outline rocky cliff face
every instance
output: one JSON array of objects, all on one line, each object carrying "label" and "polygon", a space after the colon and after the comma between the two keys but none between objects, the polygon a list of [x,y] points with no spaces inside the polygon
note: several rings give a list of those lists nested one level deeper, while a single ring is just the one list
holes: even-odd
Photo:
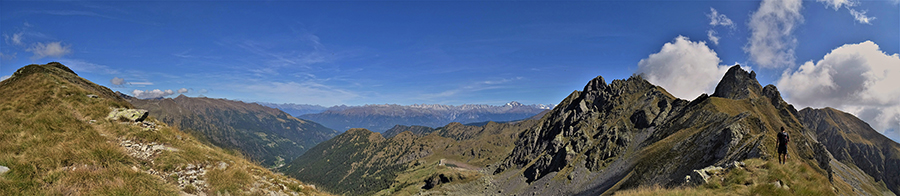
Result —
[{"label": "rocky cliff face", "polygon": [[890,190],[896,194],[900,194],[900,157],[900,145],[877,132],[866,123],[850,114],[830,108],[815,109],[805,108],[799,112],[804,125],[809,129],[815,131],[817,139],[831,152],[836,160],[845,163],[853,164],[878,181],[884,182]]}]

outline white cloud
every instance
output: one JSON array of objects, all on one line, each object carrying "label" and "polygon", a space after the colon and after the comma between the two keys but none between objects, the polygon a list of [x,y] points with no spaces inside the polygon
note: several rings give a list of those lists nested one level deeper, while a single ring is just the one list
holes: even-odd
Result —
[{"label": "white cloud", "polygon": [[851,14],[852,15],[853,15],[855,20],[860,23],[867,24],[871,24],[870,21],[877,19],[874,17],[867,17],[866,14],[867,11],[861,11],[861,12],[854,9],[849,9]]},{"label": "white cloud", "polygon": [[727,71],[730,66],[719,65],[720,60],[716,52],[710,49],[705,42],[692,42],[687,37],[681,36],[677,36],[673,42],[664,44],[661,50],[657,53],[652,54],[647,58],[641,60],[638,64],[638,73],[641,73],[643,77],[653,84],[661,86],[676,97],[687,99],[692,99],[703,93],[710,93],[714,91],[715,86]]},{"label": "white cloud", "polygon": [[11,77],[11,75],[3,75],[5,76],[0,76],[0,81],[6,80],[7,79]]},{"label": "white cloud", "polygon": [[718,46],[720,38],[717,34],[718,32],[712,28],[714,28],[717,26],[722,26],[727,27],[733,31],[736,27],[732,20],[723,14],[719,14],[717,10],[711,7],[710,9],[711,13],[707,14],[707,15],[710,20],[710,24],[711,28],[707,32],[708,39],[714,44]]},{"label": "white cloud", "polygon": [[720,37],[718,37],[716,36],[717,32],[714,30],[711,29],[707,31],[708,39],[716,45],[718,45]]},{"label": "white cloud", "polygon": [[858,44],[847,44],[833,50],[816,63],[810,61],[803,64],[795,71],[785,71],[777,83],[780,89],[787,94],[789,101],[802,107],[832,107],[852,113],[882,132],[886,130],[900,130],[900,84],[900,54],[889,55],[880,50],[878,45],[870,41],[866,41]]},{"label": "white cloud", "polygon": [[837,10],[842,7],[846,6],[848,7],[852,7],[858,4],[858,2],[851,0],[815,0],[818,2],[822,2],[827,6],[825,7],[830,7],[834,9],[835,10]]},{"label": "white cloud", "polygon": [[11,36],[4,34],[4,38],[6,39],[7,43],[9,43],[13,45],[21,46],[24,45],[23,40],[23,38],[24,32],[18,32],[20,33],[16,33]]},{"label": "white cloud", "polygon": [[877,19],[874,17],[869,17],[866,15],[867,11],[863,10],[862,12],[852,8],[860,4],[859,2],[854,0],[816,0],[825,4],[826,8],[830,7],[835,10],[838,10],[843,7],[847,8],[856,21],[863,24],[871,24],[870,21]]},{"label": "white cloud", "polygon": [[717,26],[722,26],[729,27],[733,29],[735,26],[731,19],[730,19],[726,16],[723,14],[719,14],[714,8],[710,8],[711,12],[711,13],[707,15],[709,17],[710,21],[710,25],[714,27]]},{"label": "white cloud", "polygon": [[159,98],[171,95],[175,93],[173,90],[169,89],[165,90],[161,90],[157,89],[144,91],[136,89],[132,91],[133,96],[140,99],[157,98]]},{"label": "white cloud", "polygon": [[125,84],[125,80],[122,78],[114,77],[114,78],[110,80],[110,83],[114,85],[123,85]]},{"label": "white cloud", "polygon": [[69,45],[64,45],[60,42],[51,42],[46,44],[42,43],[36,43],[31,47],[25,50],[34,53],[32,60],[40,59],[46,57],[60,57],[64,55],[68,54],[72,52]]},{"label": "white cloud", "polygon": [[177,93],[181,94],[186,93],[189,91],[189,90],[185,88],[180,88],[182,89],[177,90]]},{"label": "white cloud", "polygon": [[802,1],[798,0],[763,0],[758,10],[752,14],[749,24],[751,35],[744,49],[750,56],[752,61],[758,65],[763,67],[772,68],[784,67],[793,64],[795,59],[794,54],[794,50],[797,44],[797,39],[792,35],[796,25],[803,22],[803,17],[800,13]]}]

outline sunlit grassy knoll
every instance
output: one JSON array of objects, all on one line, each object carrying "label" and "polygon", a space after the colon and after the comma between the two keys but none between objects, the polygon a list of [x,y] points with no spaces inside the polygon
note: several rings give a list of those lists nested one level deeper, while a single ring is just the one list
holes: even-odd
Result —
[{"label": "sunlit grassy knoll", "polygon": [[[22,69],[11,78],[0,83],[0,119],[0,165],[9,167],[10,171],[0,176],[0,195],[175,195],[181,192],[196,193],[197,187],[179,188],[175,179],[151,175],[147,170],[172,171],[190,164],[206,164],[227,163],[228,167],[221,169],[208,168],[208,172],[204,177],[209,186],[206,193],[213,194],[227,192],[234,195],[252,194],[251,189],[264,190],[281,190],[282,186],[269,184],[253,185],[263,180],[284,185],[288,190],[308,194],[323,194],[295,180],[275,174],[242,158],[239,154],[204,145],[189,135],[153,119],[145,120],[158,124],[157,129],[151,130],[132,124],[104,119],[112,108],[132,106],[105,88],[82,79],[56,66],[32,65]],[[129,156],[118,142],[128,140],[140,143],[159,143],[178,150],[172,151],[162,151],[147,160]],[[94,99],[90,94],[101,95]]]}]

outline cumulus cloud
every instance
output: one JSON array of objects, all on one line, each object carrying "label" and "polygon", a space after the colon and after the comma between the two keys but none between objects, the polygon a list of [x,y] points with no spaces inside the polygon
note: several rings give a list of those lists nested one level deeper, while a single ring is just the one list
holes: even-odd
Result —
[{"label": "cumulus cloud", "polygon": [[110,80],[110,83],[114,85],[123,85],[125,84],[125,80],[122,78],[114,77],[114,78]]},{"label": "cumulus cloud", "polygon": [[752,14],[749,23],[749,28],[751,31],[751,35],[746,46],[743,48],[745,52],[749,53],[751,60],[758,65],[767,68],[775,68],[784,67],[793,64],[795,59],[794,54],[794,50],[797,44],[797,39],[792,35],[796,25],[802,23],[803,17],[800,13],[802,1],[798,0],[763,0],[760,5],[759,9]]},{"label": "cumulus cloud", "polygon": [[140,99],[159,98],[167,96],[172,95],[176,92],[170,89],[164,90],[157,89],[144,91],[136,89],[132,91],[133,96],[136,97]]},{"label": "cumulus cloud", "polygon": [[638,64],[638,73],[641,73],[643,77],[652,83],[661,86],[676,97],[687,99],[692,99],[703,93],[710,93],[714,91],[715,86],[727,71],[730,66],[719,65],[720,59],[715,51],[711,50],[704,42],[691,42],[688,37],[679,36],[672,42],[664,44],[661,50],[657,53],[652,54],[647,58],[640,60]]},{"label": "cumulus cloud", "polygon": [[185,88],[180,88],[182,89],[177,90],[177,93],[181,94],[189,92],[189,90]]},{"label": "cumulus cloud", "polygon": [[52,42],[48,43],[36,43],[31,47],[25,50],[34,53],[34,56],[32,56],[32,60],[40,59],[46,57],[60,57],[64,55],[68,54],[72,52],[69,45],[64,45],[60,42]]},{"label": "cumulus cloud", "polygon": [[900,131],[900,76],[900,54],[889,55],[880,50],[878,45],[870,41],[866,41],[858,44],[846,44],[835,49],[816,62],[810,61],[803,64],[795,71],[785,71],[777,83],[778,87],[787,94],[789,101],[802,107],[832,107],[852,113],[868,123],[883,133],[888,130]]}]

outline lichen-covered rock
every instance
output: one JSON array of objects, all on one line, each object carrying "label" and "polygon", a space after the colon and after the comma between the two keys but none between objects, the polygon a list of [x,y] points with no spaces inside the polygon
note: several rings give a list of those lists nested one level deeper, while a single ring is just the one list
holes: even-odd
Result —
[{"label": "lichen-covered rock", "polygon": [[147,110],[137,109],[117,108],[112,110],[107,117],[108,120],[125,120],[133,122],[138,122],[142,121],[147,118],[148,114],[149,114]]}]

